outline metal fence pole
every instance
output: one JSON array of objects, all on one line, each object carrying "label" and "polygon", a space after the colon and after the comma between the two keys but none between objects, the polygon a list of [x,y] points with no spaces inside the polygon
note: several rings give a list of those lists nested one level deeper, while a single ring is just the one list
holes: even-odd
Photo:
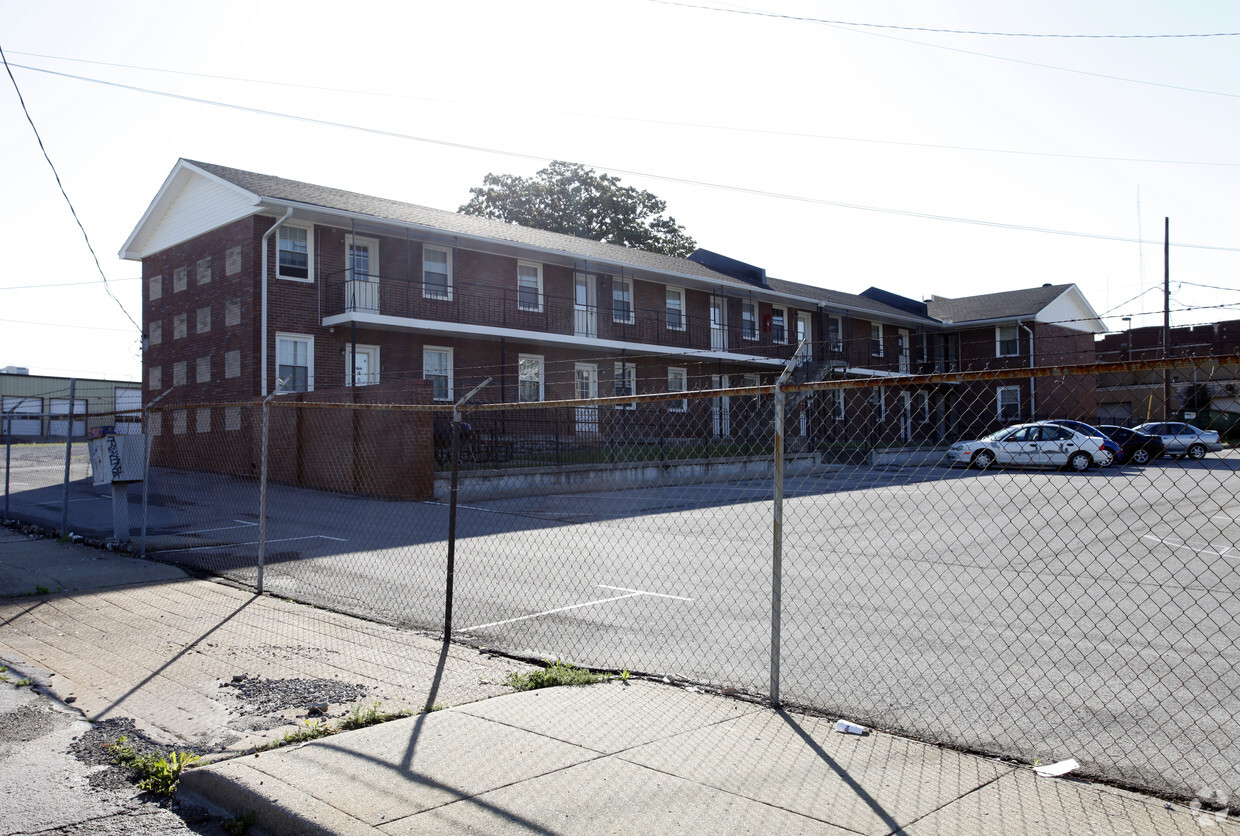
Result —
[{"label": "metal fence pole", "polygon": [[257,573],[256,590],[258,594],[262,594],[264,590],[265,551],[267,520],[267,486],[268,464],[269,412],[270,401],[280,392],[284,380],[277,379],[274,391],[263,400],[262,407],[261,451],[259,526],[257,552]]},{"label": "metal fence pole", "polygon": [[148,523],[148,511],[151,451],[153,444],[153,437],[150,433],[148,417],[148,411],[151,407],[173,391],[174,387],[166,390],[143,407],[141,425],[143,437],[145,438],[145,457],[143,473],[142,515],[139,556],[146,558],[146,542]]},{"label": "metal fence pole", "polygon": [[807,342],[804,338],[776,382],[773,395],[774,417],[774,494],[772,518],[773,543],[772,548],[771,634],[770,681],[770,702],[777,707],[780,703],[780,676],[782,625],[782,575],[783,507],[785,458],[785,394],[782,387],[789,379],[798,364]]},{"label": "metal fence pole", "polygon": [[73,422],[76,379],[71,377],[69,391],[68,419],[65,440],[66,444],[65,455],[64,476],[60,533],[62,537],[68,534],[68,520],[69,488],[71,468]]},{"label": "metal fence pole", "polygon": [[455,552],[460,444],[461,407],[492,380],[488,377],[454,404],[452,417],[451,462],[446,579],[444,627],[444,642],[449,641],[451,636],[454,595]]},{"label": "metal fence pole", "polygon": [[10,482],[11,460],[12,428],[12,422],[11,413],[17,408],[15,407],[5,414],[6,434],[5,475],[5,494],[4,517],[5,520],[9,519],[10,501]]}]

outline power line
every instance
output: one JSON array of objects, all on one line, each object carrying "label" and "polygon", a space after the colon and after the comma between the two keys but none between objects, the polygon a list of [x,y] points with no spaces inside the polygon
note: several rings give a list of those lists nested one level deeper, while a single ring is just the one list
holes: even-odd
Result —
[{"label": "power line", "polygon": [[647,0],[652,3],[694,9],[832,25],[933,33],[1021,38],[1099,39],[1167,39],[1233,37],[1240,36],[1240,32],[1125,34],[1049,33],[1008,32],[938,28],[824,19],[744,9],[726,8],[681,2],[677,0]]},{"label": "power line", "polygon": [[1227,291],[1234,292],[1240,292],[1240,287],[1227,287],[1210,285],[1197,283],[1186,281],[1179,281],[1178,284],[1194,287]]},{"label": "power line", "polygon": [[69,323],[62,323],[42,322],[8,319],[0,319],[0,322],[16,324],[27,325],[50,327],[57,327],[127,333],[132,333],[132,329],[124,328],[112,328],[100,326],[95,326],[77,325]]},{"label": "power line", "polygon": [[[1142,239],[1058,229],[866,205],[710,182],[583,162],[584,166],[618,174],[751,195],[854,210],[1012,230],[1125,243],[1143,243]],[[381,136],[457,149],[545,163],[553,161],[551,157],[414,135],[230,103],[179,94],[51,70],[20,65],[13,65],[32,71],[141,93],[310,124],[356,131]],[[1175,242],[1173,247],[1228,252],[1240,252],[1240,247],[1233,247]]]},{"label": "power line", "polygon": [[68,205],[70,211],[81,232],[104,285],[105,290],[137,330],[141,333],[141,328],[133,319],[120,301],[113,293],[87,233],[64,187],[59,174],[46,149],[39,133],[27,108],[22,94],[1,47],[0,48],[0,57],[13,85],[21,107],[36,137],[39,147],[53,174],[62,195]]},{"label": "power line", "polygon": [[[99,284],[97,280],[92,281],[49,284],[45,284],[18,286],[0,286],[0,291],[9,290],[19,290],[82,286]],[[134,281],[139,281],[142,277],[129,277],[118,279],[112,279],[111,282]]]},{"label": "power line", "polygon": [[[478,107],[486,109],[497,108],[516,111],[654,125],[783,137],[968,152],[1066,159],[1149,164],[1224,167],[1240,167],[1240,162],[1195,161],[1064,153],[892,140],[879,138],[832,135],[754,127],[623,116],[612,114],[562,110],[504,103],[473,102],[441,98],[261,79],[80,59],[36,53],[14,52],[18,55],[132,70],[304,90]],[[54,72],[24,65],[13,64],[20,68],[43,72]]]}]

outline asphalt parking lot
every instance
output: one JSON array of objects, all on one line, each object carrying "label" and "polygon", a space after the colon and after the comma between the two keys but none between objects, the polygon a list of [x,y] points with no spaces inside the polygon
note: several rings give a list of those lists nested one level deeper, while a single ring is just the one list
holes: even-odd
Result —
[{"label": "asphalt parking lot", "polygon": [[[1240,603],[1240,453],[1229,451],[1198,462],[1162,459],[1152,465],[1070,473],[1055,471],[976,471],[938,466],[901,468],[833,467],[788,480],[783,522],[780,686],[782,698],[930,740],[1040,760],[1075,757],[1099,773],[1154,789],[1239,791]],[[454,633],[463,641],[523,654],[667,675],[763,695],[771,687],[772,489],[767,481],[742,481],[477,502],[460,508],[455,556]],[[444,609],[447,509],[441,503],[398,503],[272,485],[264,581],[271,593],[414,628],[441,629]],[[257,487],[250,481],[180,471],[154,472],[148,543],[161,559],[253,583],[257,573]],[[110,532],[110,496],[80,481],[71,486],[71,520]],[[58,486],[15,493],[18,508],[59,516]]]}]

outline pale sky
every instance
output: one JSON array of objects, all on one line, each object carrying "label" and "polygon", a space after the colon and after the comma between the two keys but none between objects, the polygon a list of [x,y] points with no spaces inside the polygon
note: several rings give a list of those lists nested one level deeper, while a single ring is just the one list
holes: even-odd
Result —
[{"label": "pale sky", "polygon": [[[585,163],[662,196],[699,245],[766,268],[769,275],[857,294],[871,285],[911,297],[956,296],[1074,281],[1111,327],[1161,324],[1164,217],[1170,217],[1173,325],[1240,317],[1240,37],[1050,38],[914,31],[919,28],[1031,34],[1136,35],[1240,33],[1240,2],[1057,0],[1035,3],[808,0],[653,2],[649,0],[455,0],[448,2],[0,2],[0,42],[29,111],[117,297],[140,323],[140,266],[116,255],[179,156],[446,209],[456,210],[488,171],[530,175],[554,158]],[[0,74],[0,224],[6,244],[0,263],[0,365],[26,366],[34,373],[139,379],[138,332],[109,297],[7,77]]]}]

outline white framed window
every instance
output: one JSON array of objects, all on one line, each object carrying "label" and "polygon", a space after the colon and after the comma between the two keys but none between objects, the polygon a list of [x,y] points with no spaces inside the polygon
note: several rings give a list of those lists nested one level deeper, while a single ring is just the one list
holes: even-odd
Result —
[{"label": "white framed window", "polygon": [[283,382],[279,389],[281,393],[314,391],[314,338],[306,335],[276,333],[277,351],[277,378]]},{"label": "white framed window", "polygon": [[197,309],[196,322],[196,334],[208,333],[211,329],[211,307],[207,306],[202,308]]},{"label": "white framed window", "polygon": [[212,276],[212,259],[209,257],[198,260],[196,264],[196,280],[198,285],[210,283]]},{"label": "white framed window", "polygon": [[834,420],[841,421],[845,419],[845,391],[841,389],[832,390],[832,417]]},{"label": "white framed window", "polygon": [[997,387],[996,398],[998,420],[1006,422],[1020,420],[1020,388],[1016,386]]},{"label": "white framed window", "polygon": [[[636,364],[625,362],[616,362],[614,369],[614,395],[619,396],[632,396],[636,394],[637,379]],[[621,409],[636,409],[636,402],[631,402],[617,407]]]},{"label": "white framed window", "polygon": [[313,227],[286,223],[280,227],[277,233],[277,255],[276,274],[278,278],[309,282],[313,281],[313,263],[310,244],[313,239]]},{"label": "white framed window", "polygon": [[[687,379],[687,369],[680,367],[668,367],[668,392],[684,392],[688,390]],[[688,412],[688,399],[669,401],[668,410],[674,412]]]},{"label": "white framed window", "polygon": [[919,408],[922,422],[927,424],[931,422],[931,405],[929,392],[924,391],[918,392]]},{"label": "white framed window", "polygon": [[423,378],[431,383],[433,400],[450,402],[454,400],[454,374],[453,349],[449,347],[425,346],[423,350]]},{"label": "white framed window", "polygon": [[829,345],[829,350],[834,353],[842,353],[843,349],[842,330],[842,321],[840,317],[836,316],[828,316],[828,332],[827,337]]},{"label": "white framed window", "polygon": [[428,244],[423,244],[423,297],[442,300],[452,300],[452,253],[450,249]]},{"label": "white framed window", "polygon": [[1020,352],[1019,347],[1019,330],[1017,325],[1000,325],[995,327],[996,357],[1018,356]]},{"label": "white framed window", "polygon": [[682,288],[667,286],[666,291],[666,329],[671,330],[682,331],[686,330],[686,315],[685,292]]},{"label": "white framed window", "polygon": [[520,354],[518,360],[518,401],[523,402],[536,402],[544,400],[545,389],[544,384],[544,358],[540,355],[534,355]]},{"label": "white framed window", "polygon": [[209,407],[196,408],[196,424],[195,431],[200,434],[209,433],[211,430],[211,411]]},{"label": "white framed window", "polygon": [[173,316],[173,339],[175,340],[187,337],[187,313],[182,313]]},{"label": "white framed window", "polygon": [[624,324],[633,324],[634,320],[633,287],[632,279],[618,275],[612,279],[612,312],[613,322]]},{"label": "white framed window", "polygon": [[149,323],[148,330],[149,344],[152,346],[162,343],[162,320],[155,319]]},{"label": "white framed window", "polygon": [[880,323],[871,323],[871,356],[880,358],[884,356],[883,325]]},{"label": "white framed window", "polygon": [[756,302],[749,300],[742,300],[741,304],[742,312],[742,338],[753,341],[758,339],[757,306]]},{"label": "white framed window", "polygon": [[225,378],[235,378],[241,375],[241,350],[233,350],[225,353]]},{"label": "white framed window", "polygon": [[906,374],[911,372],[911,341],[910,332],[906,329],[898,329],[897,336],[898,367],[900,372]]},{"label": "white framed window", "polygon": [[185,291],[188,285],[188,268],[185,266],[174,268],[173,275],[173,293]]},{"label": "white framed window", "polygon": [[358,386],[374,385],[380,383],[380,351],[379,346],[369,345],[357,345],[355,355],[352,343],[347,343],[345,349],[345,387],[353,386],[355,379]]},{"label": "white framed window", "polygon": [[225,276],[231,276],[241,272],[241,246],[235,246],[226,251]]},{"label": "white framed window", "polygon": [[225,327],[240,325],[241,320],[241,312],[242,308],[241,299],[228,299],[225,304]]},{"label": "white framed window", "polygon": [[517,269],[517,300],[519,309],[530,311],[543,311],[543,278],[542,265],[530,262],[518,262]]},{"label": "white framed window", "polygon": [[875,419],[880,422],[885,421],[885,390],[880,388],[871,389],[870,403],[875,415]]},{"label": "white framed window", "polygon": [[197,358],[196,364],[196,383],[208,383],[211,379],[211,356],[208,355]]},{"label": "white framed window", "polygon": [[148,300],[153,301],[162,298],[163,281],[162,283],[162,274],[148,278]]},{"label": "white framed window", "polygon": [[772,306],[772,341],[779,344],[787,344],[787,324],[788,320],[787,309],[781,306]]},{"label": "white framed window", "polygon": [[178,361],[173,364],[173,387],[185,386],[187,378],[187,361]]},{"label": "white framed window", "polygon": [[152,390],[157,390],[161,388],[162,384],[162,366],[151,366],[148,371],[148,380],[149,378],[148,388]]}]

